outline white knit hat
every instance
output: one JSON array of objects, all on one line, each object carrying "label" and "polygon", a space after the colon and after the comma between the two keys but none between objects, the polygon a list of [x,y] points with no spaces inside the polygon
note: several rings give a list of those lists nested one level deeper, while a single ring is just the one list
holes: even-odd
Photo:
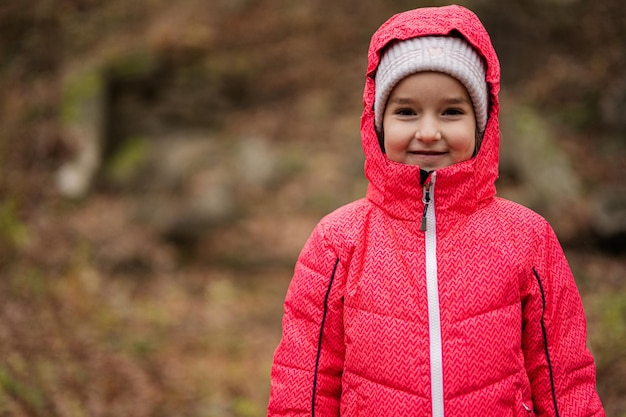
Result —
[{"label": "white knit hat", "polygon": [[384,53],[380,61],[375,78],[376,90],[374,110],[375,114],[375,125],[378,131],[382,132],[383,116],[389,96],[397,83],[404,78],[412,74],[423,71],[433,71],[446,73],[458,79],[465,87],[473,104],[478,130],[481,136],[485,129],[488,115],[489,94],[486,79],[486,67],[483,61],[474,48],[463,39],[449,36],[429,36],[413,38],[392,44]]}]

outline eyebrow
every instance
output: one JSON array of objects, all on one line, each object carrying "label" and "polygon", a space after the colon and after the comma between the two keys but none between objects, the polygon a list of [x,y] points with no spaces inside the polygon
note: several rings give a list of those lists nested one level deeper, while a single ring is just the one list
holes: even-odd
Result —
[{"label": "eyebrow", "polygon": [[[447,98],[441,100],[447,104],[471,104],[471,101],[462,96],[455,96]],[[414,103],[413,99],[401,97],[391,98],[390,103],[402,105]]]},{"label": "eyebrow", "polygon": [[408,98],[405,98],[399,97],[397,98],[392,98],[389,102],[391,103],[403,105],[405,104],[409,104],[413,103],[413,100]]},{"label": "eyebrow", "polygon": [[444,99],[443,101],[450,104],[462,104],[466,103],[469,104],[472,102],[466,98],[462,96],[455,96],[457,97],[452,97]]}]

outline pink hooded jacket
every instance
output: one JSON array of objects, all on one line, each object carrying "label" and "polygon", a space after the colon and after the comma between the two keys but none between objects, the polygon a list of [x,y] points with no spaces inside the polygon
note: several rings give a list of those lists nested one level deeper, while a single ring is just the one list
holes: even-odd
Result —
[{"label": "pink hooded jacket", "polygon": [[[498,173],[499,131],[498,127],[500,66],[486,30],[473,13],[459,6],[415,9],[392,17],[371,38],[361,129],[369,185],[366,197],[337,210],[321,220],[301,252],[285,302],[282,339],[276,351],[271,374],[270,416],[347,416],[351,417],[454,416],[604,416],[596,390],[594,361],[586,346],[586,325],[581,301],[571,272],[552,228],[542,217],[517,204],[496,197],[495,183]],[[374,127],[374,77],[382,49],[393,40],[428,35],[446,35],[453,31],[460,33],[486,60],[491,103],[489,118],[480,150],[475,158],[430,173],[428,197],[420,180],[420,167],[391,162],[382,152]],[[427,230],[420,228],[424,216]]]}]

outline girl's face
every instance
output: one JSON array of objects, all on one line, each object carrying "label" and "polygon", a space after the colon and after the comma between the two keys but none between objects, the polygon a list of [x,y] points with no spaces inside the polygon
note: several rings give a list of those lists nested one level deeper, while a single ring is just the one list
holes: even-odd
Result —
[{"label": "girl's face", "polygon": [[388,158],[393,161],[411,165],[419,165],[423,170],[431,171],[470,159],[473,155],[476,144],[476,122],[472,102],[464,86],[455,78],[446,74],[437,72],[421,72],[406,77],[395,86],[390,95],[383,117],[384,146]]}]

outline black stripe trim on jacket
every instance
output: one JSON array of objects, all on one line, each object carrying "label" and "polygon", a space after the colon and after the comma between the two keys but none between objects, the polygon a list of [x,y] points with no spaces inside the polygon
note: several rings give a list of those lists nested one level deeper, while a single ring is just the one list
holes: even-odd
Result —
[{"label": "black stripe trim on jacket", "polygon": [[319,364],[321,356],[322,340],[325,323],[328,310],[328,304],[330,293],[335,276],[338,264],[339,264],[339,258],[337,258],[334,265],[333,269],[326,292],[324,302],[322,321],[321,320],[319,335],[317,352],[315,366],[314,378],[312,391],[311,408],[311,416],[314,417],[315,415],[315,401],[316,395]]},{"label": "black stripe trim on jacket", "polygon": [[547,332],[545,323],[544,318],[546,307],[546,301],[544,289],[542,284],[541,279],[534,266],[532,269],[538,284],[541,293],[542,301],[542,309],[541,320],[540,320],[543,338],[544,345],[544,349],[548,366],[550,379],[554,410],[555,410],[555,416],[559,417],[556,396],[555,384],[552,366],[548,348],[548,343]]}]

